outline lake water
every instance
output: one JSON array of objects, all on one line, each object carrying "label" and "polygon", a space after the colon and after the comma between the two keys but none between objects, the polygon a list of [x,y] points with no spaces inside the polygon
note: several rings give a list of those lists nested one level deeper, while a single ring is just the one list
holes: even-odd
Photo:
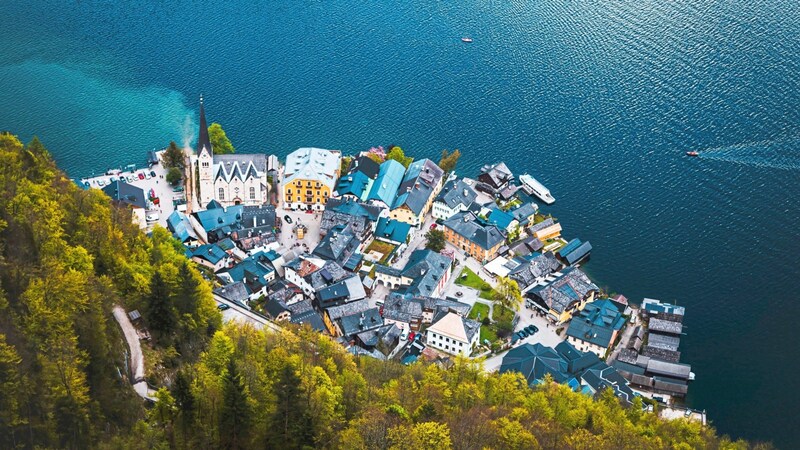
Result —
[{"label": "lake water", "polygon": [[[4,30],[0,47],[0,127],[28,139],[36,133],[70,175],[79,176],[143,159],[145,151],[176,141],[191,141],[196,131],[197,97],[205,93],[208,119],[222,123],[238,151],[285,154],[300,146],[319,146],[353,152],[375,145],[399,144],[414,156],[437,159],[442,149],[462,149],[458,172],[473,175],[482,164],[503,159],[517,173],[529,172],[550,188],[558,202],[547,210],[561,218],[565,237],[590,240],[595,249],[586,270],[602,286],[638,302],[647,295],[687,306],[686,333],[681,350],[697,375],[687,400],[692,406],[705,409],[720,432],[788,447],[800,437],[795,423],[800,395],[790,382],[800,369],[796,318],[800,317],[800,248],[796,228],[800,220],[800,4],[790,0],[645,2],[541,0],[537,1],[392,2],[310,1],[112,1],[0,2]],[[683,157],[686,150],[701,150],[701,158]]]}]

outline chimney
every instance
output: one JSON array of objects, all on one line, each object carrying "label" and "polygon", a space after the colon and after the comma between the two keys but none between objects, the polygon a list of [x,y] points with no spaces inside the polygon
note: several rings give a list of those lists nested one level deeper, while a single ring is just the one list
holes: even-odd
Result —
[{"label": "chimney", "polygon": [[467,197],[468,193],[467,189],[463,189],[463,196],[466,197]]}]

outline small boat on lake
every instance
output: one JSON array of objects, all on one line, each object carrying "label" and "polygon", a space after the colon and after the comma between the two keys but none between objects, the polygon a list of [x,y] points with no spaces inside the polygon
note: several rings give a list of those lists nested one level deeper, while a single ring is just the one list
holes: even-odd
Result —
[{"label": "small boat on lake", "polygon": [[699,152],[695,151],[688,151],[687,150],[686,155],[692,157],[697,157],[699,156]]},{"label": "small boat on lake", "polygon": [[462,42],[467,43],[472,43],[473,41],[473,39],[469,37],[462,37],[461,40]]}]

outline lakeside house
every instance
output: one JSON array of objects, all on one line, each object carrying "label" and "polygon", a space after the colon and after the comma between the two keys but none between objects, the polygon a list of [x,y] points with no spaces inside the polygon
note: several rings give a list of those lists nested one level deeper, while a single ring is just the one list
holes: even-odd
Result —
[{"label": "lakeside house", "polygon": [[458,248],[464,251],[470,256],[484,264],[494,257],[505,242],[505,238],[499,229],[494,225],[481,220],[472,212],[466,211],[457,213],[443,223],[442,227],[447,241]]},{"label": "lakeside house", "polygon": [[463,179],[452,179],[446,182],[439,194],[434,200],[431,211],[433,218],[439,220],[446,220],[459,212],[468,210],[476,201],[478,194],[474,189],[472,184]]},{"label": "lakeside house", "polygon": [[341,151],[307,147],[298,149],[287,155],[283,178],[283,197],[285,209],[293,210],[323,210],[328,200],[334,192],[341,168]]},{"label": "lakeside house", "polygon": [[592,302],[599,289],[580,269],[569,267],[560,272],[556,272],[544,280],[537,283],[527,291],[527,306],[542,310],[546,314],[547,318],[557,324],[562,324],[570,320],[575,312],[583,309],[587,303]]},{"label": "lakeside house", "polygon": [[548,376],[558,383],[567,385],[575,391],[579,391],[591,396],[596,396],[607,388],[612,389],[616,397],[625,404],[630,405],[636,395],[626,381],[616,369],[603,362],[596,354],[589,352],[581,352],[567,342],[561,342],[554,348],[544,346],[540,343],[532,344],[524,344],[509,351],[503,358],[499,373],[513,371],[521,373],[532,387],[539,384]]},{"label": "lakeside house", "polygon": [[616,341],[620,332],[626,321],[623,315],[625,306],[617,304],[608,298],[603,298],[587,304],[569,323],[566,333],[568,342],[578,349],[584,352],[591,352],[603,358]]},{"label": "lakeside house", "polygon": [[589,258],[592,247],[589,242],[583,242],[579,239],[576,238],[571,240],[557,252],[560,261],[569,266],[576,265]]},{"label": "lakeside house", "polygon": [[394,160],[386,160],[380,166],[378,176],[372,186],[367,197],[368,203],[380,206],[385,209],[390,209],[393,203],[405,173],[405,166]]},{"label": "lakeside house", "polygon": [[373,184],[377,178],[379,173],[380,167],[378,163],[366,156],[361,156],[354,158],[351,162],[347,174],[343,174],[339,180],[336,187],[335,196],[345,199],[361,201],[366,201]]},{"label": "lakeside house", "polygon": [[478,183],[476,189],[485,193],[494,198],[505,200],[511,199],[516,191],[516,187],[514,183],[515,176],[504,162],[500,162],[492,165],[485,165],[480,169],[480,173],[477,179]]},{"label": "lakeside house", "polygon": [[146,214],[147,202],[144,191],[140,188],[122,181],[115,181],[102,188],[102,191],[110,197],[114,203],[124,205],[130,208],[132,215],[132,222],[144,230],[147,226]]},{"label": "lakeside house", "polygon": [[444,178],[444,171],[430,159],[422,159],[412,162],[409,166],[398,188],[396,197],[391,208],[390,217],[417,227],[424,221],[424,217],[430,210],[434,200],[442,188]]}]

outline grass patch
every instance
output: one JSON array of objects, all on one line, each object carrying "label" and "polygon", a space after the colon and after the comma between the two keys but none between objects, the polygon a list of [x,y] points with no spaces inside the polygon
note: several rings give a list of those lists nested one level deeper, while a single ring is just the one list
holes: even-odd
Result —
[{"label": "grass patch", "polygon": [[497,322],[506,321],[512,321],[515,316],[515,312],[512,310],[503,306],[498,303],[495,303],[493,309],[493,315],[492,319]]},{"label": "grass patch", "polygon": [[383,255],[379,263],[384,265],[386,264],[396,248],[396,246],[376,239],[369,245],[365,251],[365,253],[369,253],[371,251],[375,251]]},{"label": "grass patch", "polygon": [[[468,318],[475,320],[481,320],[489,315],[489,306],[481,303],[476,302],[470,312]],[[480,319],[477,318],[480,314]]]},{"label": "grass patch", "polygon": [[[484,299],[493,300],[494,289],[470,269],[466,267],[464,267],[456,280],[456,284],[459,285],[469,287],[480,291],[479,296]],[[467,277],[464,277],[465,273]]]},{"label": "grass patch", "polygon": [[486,339],[491,343],[495,342],[498,338],[493,326],[481,326],[480,331],[480,342],[482,345]]}]

